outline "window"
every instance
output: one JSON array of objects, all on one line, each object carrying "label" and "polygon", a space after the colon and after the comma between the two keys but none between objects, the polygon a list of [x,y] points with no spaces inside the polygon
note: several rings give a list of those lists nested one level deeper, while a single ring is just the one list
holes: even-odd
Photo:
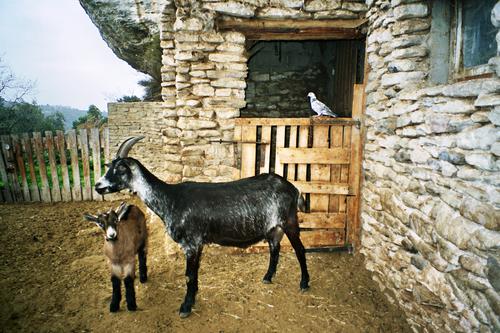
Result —
[{"label": "window", "polygon": [[451,43],[452,49],[453,77],[458,78],[466,76],[480,75],[491,71],[487,64],[489,59],[495,56],[497,48],[496,41],[496,37],[497,29],[492,25],[490,17],[493,8],[497,1],[495,0],[455,0],[454,16],[452,20]]}]

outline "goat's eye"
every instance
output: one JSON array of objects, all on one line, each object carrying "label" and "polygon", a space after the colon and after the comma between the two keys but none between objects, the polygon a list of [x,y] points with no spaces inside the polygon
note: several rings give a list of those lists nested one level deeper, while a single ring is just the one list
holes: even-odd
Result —
[{"label": "goat's eye", "polygon": [[121,173],[122,173],[126,172],[127,168],[125,166],[121,165],[120,165],[118,166],[117,167],[117,171]]}]

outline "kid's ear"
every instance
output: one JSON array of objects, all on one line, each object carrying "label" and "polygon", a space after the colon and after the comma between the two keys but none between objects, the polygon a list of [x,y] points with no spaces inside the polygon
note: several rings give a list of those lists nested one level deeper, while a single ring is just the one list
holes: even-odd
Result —
[{"label": "kid's ear", "polygon": [[92,215],[87,213],[85,213],[84,216],[84,218],[88,221],[95,223],[98,226],[103,229],[104,227],[104,225],[100,221],[97,216]]}]

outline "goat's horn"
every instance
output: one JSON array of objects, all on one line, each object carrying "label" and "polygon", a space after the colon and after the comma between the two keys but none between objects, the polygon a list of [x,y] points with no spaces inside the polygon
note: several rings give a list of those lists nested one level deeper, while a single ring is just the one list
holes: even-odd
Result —
[{"label": "goat's horn", "polygon": [[144,138],[144,136],[139,136],[137,137],[131,137],[126,139],[120,146],[117,152],[116,157],[117,158],[123,158],[127,157],[129,152],[133,145]]}]

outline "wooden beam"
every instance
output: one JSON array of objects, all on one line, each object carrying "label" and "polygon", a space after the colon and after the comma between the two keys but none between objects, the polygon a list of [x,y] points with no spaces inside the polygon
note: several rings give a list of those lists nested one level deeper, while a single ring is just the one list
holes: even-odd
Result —
[{"label": "wooden beam", "polygon": [[349,184],[345,183],[335,183],[316,181],[290,181],[296,187],[303,193],[329,194],[344,195],[350,195],[350,188]]},{"label": "wooden beam", "polygon": [[[282,125],[289,126],[295,126],[318,125],[355,125],[359,122],[354,121],[350,118],[342,118],[320,117],[311,117],[309,118],[235,118],[235,125],[244,126],[252,125],[253,126],[278,126]],[[238,136],[235,135],[235,140],[238,140]]]},{"label": "wooden beam", "polygon": [[338,229],[344,229],[347,217],[345,213],[300,213],[299,211],[298,215],[300,228],[317,228]]},{"label": "wooden beam", "polygon": [[288,19],[280,20],[258,19],[249,19],[227,18],[225,19],[219,19],[217,22],[217,26],[219,30],[238,30],[243,32],[246,30],[266,30],[281,31],[289,29],[329,29],[333,28],[342,29],[355,29],[360,27],[367,22],[367,19],[336,19],[314,20],[306,20]]},{"label": "wooden beam", "polygon": [[280,159],[280,163],[298,163],[331,164],[350,164],[350,150],[342,148],[276,148],[277,152],[276,152]]},{"label": "wooden beam", "polygon": [[361,26],[368,21],[365,19],[343,20],[296,20],[292,19],[280,20],[246,19],[238,19],[232,18],[230,19],[218,19],[217,26],[219,31],[227,31],[229,30],[242,32],[245,35],[247,40],[314,40],[355,39],[361,39],[366,36],[361,30]]}]

